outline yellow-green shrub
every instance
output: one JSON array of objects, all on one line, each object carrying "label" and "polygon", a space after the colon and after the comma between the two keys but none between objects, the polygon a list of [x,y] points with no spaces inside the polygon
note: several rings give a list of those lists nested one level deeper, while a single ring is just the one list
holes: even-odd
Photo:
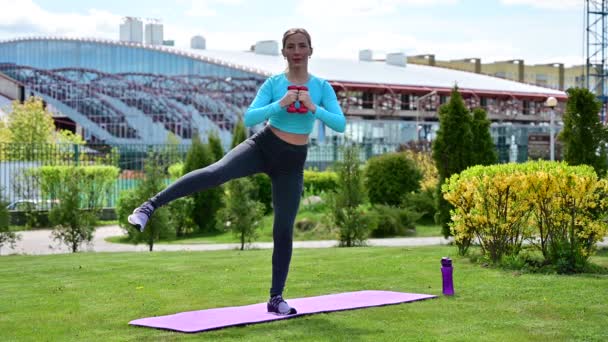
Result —
[{"label": "yellow-green shrub", "polygon": [[442,188],[445,198],[456,207],[452,214],[453,222],[451,228],[457,243],[464,251],[472,239],[478,239],[483,251],[494,261],[498,261],[504,255],[516,255],[519,251],[522,241],[526,239],[540,250],[547,261],[557,266],[559,270],[564,272],[575,271],[586,262],[597,242],[605,236],[608,227],[601,217],[608,203],[605,195],[608,188],[606,181],[599,179],[590,166],[569,166],[564,163],[538,161],[519,164],[509,164],[473,167],[451,177]]},{"label": "yellow-green shrub", "polygon": [[525,191],[525,173],[517,172],[518,164],[507,164],[505,165],[475,166],[449,178],[443,186],[444,198],[453,205],[451,229],[460,252],[464,254],[473,240],[478,239],[483,252],[489,256],[492,260],[497,261],[505,254],[518,254],[524,238],[530,236],[531,232],[527,228],[531,205],[522,195]]},{"label": "yellow-green shrub", "polygon": [[338,185],[338,176],[336,172],[330,171],[322,171],[304,170],[304,183],[305,191],[314,194],[319,194],[322,192],[328,192],[336,190]]}]

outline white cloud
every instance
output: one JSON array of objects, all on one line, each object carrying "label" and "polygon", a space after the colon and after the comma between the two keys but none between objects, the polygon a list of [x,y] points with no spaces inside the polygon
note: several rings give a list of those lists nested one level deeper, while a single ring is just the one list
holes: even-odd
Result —
[{"label": "white cloud", "polygon": [[343,37],[339,43],[335,44],[330,41],[319,40],[316,51],[318,56],[327,57],[357,59],[358,51],[364,49],[372,49],[375,58],[383,58],[386,53],[397,52],[403,52],[407,55],[430,54],[435,54],[436,59],[441,60],[457,59],[479,57],[485,63],[500,60],[512,59],[521,55],[521,51],[516,47],[498,42],[483,40],[451,41],[433,41],[418,39],[414,36],[380,31],[372,31],[363,35],[349,36]]},{"label": "white cloud", "polygon": [[424,6],[449,5],[458,3],[461,0],[301,0],[296,7],[296,11],[299,15],[314,16],[348,17],[359,16],[375,16],[393,13],[401,6]]},{"label": "white cloud", "polygon": [[192,17],[206,17],[215,16],[218,14],[215,8],[217,5],[235,6],[239,5],[244,1],[240,0],[193,0],[189,2],[189,8],[185,12],[186,15]]},{"label": "white cloud", "polygon": [[263,32],[250,30],[245,32],[230,32],[203,30],[195,28],[172,25],[164,25],[164,31],[165,39],[174,39],[176,42],[176,47],[185,48],[190,48],[190,39],[195,35],[202,35],[206,41],[206,47],[211,50],[248,50],[251,45],[255,44],[256,41],[268,39],[277,39],[276,32]]},{"label": "white cloud", "polygon": [[0,33],[11,33],[11,37],[29,35],[54,35],[88,37],[112,38],[117,40],[118,36],[118,27],[120,23],[121,16],[113,14],[107,11],[91,9],[86,14],[68,13],[54,13],[45,10],[30,0],[24,0],[17,2],[9,0],[0,0],[0,8],[10,8],[10,11],[0,11]]},{"label": "white cloud", "polygon": [[185,12],[187,16],[196,17],[206,17],[213,16],[217,15],[217,11],[211,8],[207,2],[193,2],[190,8]]},{"label": "white cloud", "polygon": [[[496,29],[478,32],[479,26],[492,27],[451,18],[417,17],[404,19],[402,23],[386,22],[388,16],[372,17],[371,13],[377,14],[403,10],[399,6],[422,6],[442,4],[454,4],[462,0],[349,0],[310,0],[299,3],[300,8],[310,13],[296,11],[294,16],[274,17],[275,28],[245,28],[236,26],[232,32],[213,31],[213,27],[190,26],[183,22],[164,23],[165,39],[175,39],[177,47],[189,47],[190,37],[200,34],[206,37],[208,49],[227,50],[246,50],[258,40],[271,39],[280,40],[282,32],[279,28],[287,21],[292,26],[307,27],[312,34],[316,57],[330,58],[334,57],[356,59],[360,49],[373,49],[379,58],[389,52],[403,51],[409,55],[431,53],[441,60],[480,57],[484,63],[500,60],[522,58],[528,63],[539,63],[562,62],[567,65],[580,64],[583,58],[575,56],[580,44],[576,43],[576,49],[529,43],[552,35],[557,29],[550,28],[534,30],[536,36],[510,28],[509,34],[501,34],[504,22],[496,22]],[[92,9],[84,13],[67,13],[47,11],[30,0],[0,0],[0,8],[9,9],[0,11],[0,39],[37,35],[92,37],[118,39],[121,16],[107,11]],[[220,11],[222,6],[234,6],[245,3],[241,0],[210,0],[204,1],[176,0],[180,9],[198,7],[200,13],[211,13],[216,10]],[[563,5],[572,1],[547,1],[538,0],[526,2],[531,5],[542,3]],[[319,7],[328,15],[341,14],[330,20],[326,17],[319,17]],[[524,4],[524,0],[500,0],[505,4]],[[417,29],[427,25],[424,34]],[[567,37],[560,33],[559,37]]]},{"label": "white cloud", "polygon": [[541,9],[566,10],[580,9],[581,13],[584,5],[584,0],[501,0],[501,4],[514,6],[519,5],[529,6]]}]

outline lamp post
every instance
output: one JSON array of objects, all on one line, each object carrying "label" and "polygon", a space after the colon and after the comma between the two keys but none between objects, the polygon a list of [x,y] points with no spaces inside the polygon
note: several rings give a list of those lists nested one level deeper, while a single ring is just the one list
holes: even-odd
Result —
[{"label": "lamp post", "polygon": [[557,99],[554,97],[550,97],[546,99],[545,105],[550,108],[550,160],[553,161],[555,160],[555,154],[554,149],[555,151],[554,132],[554,124],[555,114],[554,109],[557,105]]}]

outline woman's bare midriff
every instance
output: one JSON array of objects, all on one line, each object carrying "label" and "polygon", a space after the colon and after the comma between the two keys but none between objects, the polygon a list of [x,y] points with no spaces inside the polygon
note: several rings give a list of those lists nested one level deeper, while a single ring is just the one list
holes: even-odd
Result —
[{"label": "woman's bare midriff", "polygon": [[294,145],[307,145],[308,141],[308,134],[301,134],[291,133],[279,130],[278,128],[271,126],[270,127],[270,128],[278,137],[287,142]]}]

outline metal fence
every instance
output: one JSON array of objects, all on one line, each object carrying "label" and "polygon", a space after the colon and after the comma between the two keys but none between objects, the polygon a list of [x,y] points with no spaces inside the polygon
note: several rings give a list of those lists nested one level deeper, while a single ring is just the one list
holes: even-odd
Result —
[{"label": "metal fence", "polygon": [[[120,192],[133,188],[142,180],[144,172],[144,164],[150,153],[160,155],[163,165],[169,166],[174,163],[184,161],[190,146],[165,144],[159,145],[140,145],[134,144],[109,146],[89,144],[85,146],[68,144],[6,144],[0,144],[0,198],[10,203],[16,203],[20,201],[26,201],[34,203],[48,203],[49,199],[43,198],[36,180],[28,178],[26,170],[49,165],[112,165],[119,168],[120,174],[116,181],[111,194],[105,206],[114,207]],[[305,168],[322,171],[343,159],[342,145],[337,142],[331,142],[327,144],[310,144]],[[358,144],[360,151],[360,160],[364,162],[374,156],[399,150],[400,144],[374,143]],[[527,159],[527,146],[517,146],[517,151],[506,145],[496,146],[500,163],[512,161],[522,162]],[[168,178],[164,180],[168,185],[172,180]]]},{"label": "metal fence", "polygon": [[[43,198],[38,181],[28,176],[28,169],[51,165],[112,165],[119,168],[120,174],[116,181],[111,194],[105,206],[114,207],[121,191],[136,187],[143,177],[145,161],[151,153],[161,156],[162,163],[167,166],[185,160],[190,145],[138,145],[134,144],[109,146],[89,144],[85,146],[68,144],[0,144],[0,195],[3,200],[13,204],[23,200],[32,203],[48,203],[49,198]],[[310,144],[305,168],[324,170],[336,162],[343,160],[342,146],[336,142],[327,144]],[[360,158],[363,162],[376,155],[395,151],[399,148],[399,144],[364,144],[360,146]],[[172,179],[166,178],[165,183],[170,183]]]}]

